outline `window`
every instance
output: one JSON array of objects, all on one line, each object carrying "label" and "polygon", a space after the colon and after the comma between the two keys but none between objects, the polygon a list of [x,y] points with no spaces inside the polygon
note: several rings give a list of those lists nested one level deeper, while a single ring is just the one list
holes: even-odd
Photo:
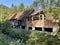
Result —
[{"label": "window", "polygon": [[21,25],[21,20],[18,20],[18,25]]},{"label": "window", "polygon": [[39,16],[37,15],[36,14],[33,18],[33,20],[39,20]]},{"label": "window", "polygon": [[32,19],[32,17],[28,17],[28,21],[31,21]]},{"label": "window", "polygon": [[44,28],[45,31],[49,32],[53,32],[53,28]]},{"label": "window", "polygon": [[29,30],[32,30],[32,27],[29,27]]},{"label": "window", "polygon": [[35,30],[42,31],[42,27],[35,27]]},{"label": "window", "polygon": [[40,19],[42,20],[42,15],[40,15]]},{"label": "window", "polygon": [[39,16],[42,17],[42,15]]},{"label": "window", "polygon": [[22,26],[22,29],[25,29],[25,26]]}]

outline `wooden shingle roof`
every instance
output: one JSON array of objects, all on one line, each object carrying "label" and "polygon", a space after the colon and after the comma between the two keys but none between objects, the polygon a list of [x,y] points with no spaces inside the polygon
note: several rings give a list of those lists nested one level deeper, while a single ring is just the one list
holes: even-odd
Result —
[{"label": "wooden shingle roof", "polygon": [[27,17],[32,16],[40,12],[40,10],[37,10],[31,9],[29,10],[23,11],[19,13],[15,14],[10,17],[10,20],[17,19],[18,20],[24,18],[22,17]]}]

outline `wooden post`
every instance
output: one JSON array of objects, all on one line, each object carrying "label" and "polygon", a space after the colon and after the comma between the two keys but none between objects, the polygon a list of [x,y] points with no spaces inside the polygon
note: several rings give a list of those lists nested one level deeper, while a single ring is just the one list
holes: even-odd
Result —
[{"label": "wooden post", "polygon": [[39,21],[40,19],[40,12],[39,14]]},{"label": "wooden post", "polygon": [[35,30],[35,28],[36,27],[32,26],[32,30]]},{"label": "wooden post", "polygon": [[33,22],[33,18],[32,16],[32,20]]},{"label": "wooden post", "polygon": [[33,16],[32,18],[32,30],[35,30],[35,28],[33,24]]},{"label": "wooden post", "polygon": [[40,13],[39,15],[39,21],[40,19]]},{"label": "wooden post", "polygon": [[28,20],[26,18],[26,30],[28,30]]},{"label": "wooden post", "polygon": [[42,13],[42,21],[43,23],[42,30],[44,33],[44,15]]},{"label": "wooden post", "polygon": [[21,26],[20,24],[20,29],[22,29]]}]

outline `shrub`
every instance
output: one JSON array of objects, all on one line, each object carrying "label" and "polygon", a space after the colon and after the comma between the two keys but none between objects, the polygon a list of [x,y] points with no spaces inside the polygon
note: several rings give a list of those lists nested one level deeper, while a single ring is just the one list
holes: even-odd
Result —
[{"label": "shrub", "polygon": [[30,31],[26,30],[15,29],[11,29],[11,32],[10,30],[9,35],[15,38],[17,38],[24,42],[26,42],[28,40],[30,33]]}]

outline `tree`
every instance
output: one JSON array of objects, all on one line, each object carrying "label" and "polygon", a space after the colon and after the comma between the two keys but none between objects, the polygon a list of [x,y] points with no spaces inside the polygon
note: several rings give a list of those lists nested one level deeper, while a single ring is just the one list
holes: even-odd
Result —
[{"label": "tree", "polygon": [[55,0],[50,0],[50,3],[49,12],[52,12],[53,5],[55,5]]},{"label": "tree", "polygon": [[11,9],[11,16],[14,12],[14,4],[12,4],[11,7],[10,11]]},{"label": "tree", "polygon": [[17,13],[18,12],[17,7],[18,6],[14,6],[14,13]]},{"label": "tree", "polygon": [[11,7],[11,15],[17,13],[18,12],[17,7],[16,5],[12,4]]},{"label": "tree", "polygon": [[48,0],[46,0],[46,6],[47,8],[49,3]]},{"label": "tree", "polygon": [[37,0],[33,2],[32,6],[37,9],[38,7],[38,0]]},{"label": "tree", "polygon": [[45,7],[45,3],[44,0],[39,0],[40,3],[38,4],[42,5],[42,9],[46,8]]},{"label": "tree", "polygon": [[18,12],[20,12],[24,10],[24,8],[25,8],[23,3],[21,3],[18,7]]},{"label": "tree", "polygon": [[56,7],[60,7],[60,0],[56,0]]}]

